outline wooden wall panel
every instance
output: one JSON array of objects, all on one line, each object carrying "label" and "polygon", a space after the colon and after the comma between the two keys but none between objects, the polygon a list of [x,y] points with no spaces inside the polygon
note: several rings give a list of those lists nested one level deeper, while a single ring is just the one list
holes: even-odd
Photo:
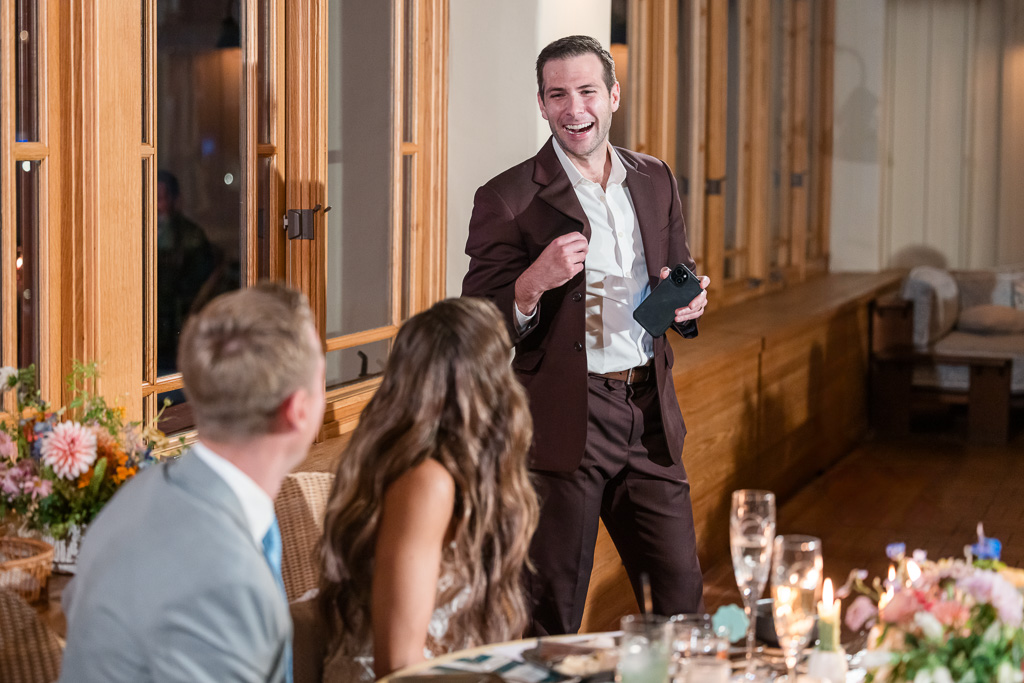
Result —
[{"label": "wooden wall panel", "polygon": [[928,35],[926,31],[910,30],[910,27],[928,26],[929,16],[927,4],[919,2],[889,3],[888,23],[895,35],[890,42],[894,53],[889,64],[889,80],[886,100],[890,103],[891,147],[889,151],[888,180],[890,200],[889,213],[883,219],[883,226],[888,226],[888,234],[883,236],[883,263],[897,264],[907,257],[904,250],[927,243],[925,228],[927,127],[921,119],[928,105]]},{"label": "wooden wall panel", "polygon": [[[968,121],[969,144],[974,168],[998,170],[1000,155],[999,128],[991,123],[998,120],[1001,88],[1000,67],[1002,60],[1001,36],[1002,32],[1001,0],[981,0],[977,3],[974,24],[973,45],[970,49],[971,62]],[[992,181],[990,174],[970,168],[966,200],[968,211],[964,262],[967,268],[977,268],[997,263],[999,218],[998,213],[999,184]]]},{"label": "wooden wall panel", "polygon": [[1003,4],[1004,8],[1003,85],[1000,172],[999,239],[996,263],[1003,264],[1024,261],[1024,192],[1020,191],[1021,170],[1024,166],[1024,3],[1007,0]]},{"label": "wooden wall panel", "polygon": [[[898,286],[899,274],[848,274],[832,276],[705,315],[697,339],[670,338],[675,357],[673,372],[676,391],[688,430],[683,456],[690,483],[700,560],[704,568],[728,556],[728,518],[731,492],[738,488],[769,488],[783,501],[848,452],[867,430],[868,305],[872,299]],[[618,554],[602,526],[595,551],[595,562],[582,631],[599,631],[617,628],[619,617],[636,610],[636,602]]]},{"label": "wooden wall panel", "polygon": [[928,79],[928,99],[925,103],[927,129],[925,231],[927,243],[945,254],[951,266],[963,266],[961,237],[966,218],[964,202],[966,165],[964,161],[967,150],[965,116],[968,105],[965,88],[968,62],[967,43],[969,24],[967,3],[929,3],[931,15],[930,56],[930,71]]}]

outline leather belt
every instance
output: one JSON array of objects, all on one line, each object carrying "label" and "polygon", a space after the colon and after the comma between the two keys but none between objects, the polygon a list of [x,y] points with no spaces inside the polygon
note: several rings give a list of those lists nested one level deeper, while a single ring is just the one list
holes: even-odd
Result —
[{"label": "leather belt", "polygon": [[647,382],[652,376],[652,365],[649,361],[647,364],[619,371],[604,373],[590,373],[591,376],[620,381],[630,384],[637,384]]}]

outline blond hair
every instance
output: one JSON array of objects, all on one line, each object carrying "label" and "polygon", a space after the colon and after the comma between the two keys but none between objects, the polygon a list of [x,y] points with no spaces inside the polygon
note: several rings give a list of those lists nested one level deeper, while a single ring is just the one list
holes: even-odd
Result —
[{"label": "blond hair", "polygon": [[297,389],[310,386],[315,379],[319,349],[309,335],[313,319],[306,297],[301,293],[278,284],[261,283],[253,287],[229,292],[214,299],[186,323],[179,346],[178,365],[182,372],[185,394],[192,408],[199,433],[218,440],[228,440],[269,433],[278,408]]},{"label": "blond hair", "polygon": [[518,638],[529,616],[521,576],[527,563],[529,543],[537,523],[538,503],[525,463],[532,436],[532,422],[525,393],[510,369],[510,340],[495,305],[482,299],[445,299],[407,321],[399,331],[381,385],[367,407],[340,462],[325,518],[325,531],[321,546],[321,606],[330,623],[341,625],[340,644],[344,652],[360,652],[371,639],[371,596],[375,546],[385,494],[392,482],[430,457],[442,465],[455,481],[456,493],[452,521],[452,542],[443,548],[441,574],[451,583],[435,597],[437,604],[446,604],[465,589],[465,602],[451,619],[443,642],[427,641],[435,652]]}]

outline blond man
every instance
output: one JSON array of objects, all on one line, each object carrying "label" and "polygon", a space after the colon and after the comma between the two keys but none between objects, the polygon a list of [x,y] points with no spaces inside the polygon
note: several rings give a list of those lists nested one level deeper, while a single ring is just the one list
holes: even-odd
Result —
[{"label": "blond man", "polygon": [[199,440],[179,459],[148,469],[116,495],[87,531],[75,577],[63,595],[69,633],[60,681],[274,681],[291,681],[291,622],[280,579],[280,536],[272,503],[286,474],[303,459],[320,426],[324,408],[324,359],[305,297],[289,289],[267,284],[219,296],[188,322],[182,334],[178,360]]}]

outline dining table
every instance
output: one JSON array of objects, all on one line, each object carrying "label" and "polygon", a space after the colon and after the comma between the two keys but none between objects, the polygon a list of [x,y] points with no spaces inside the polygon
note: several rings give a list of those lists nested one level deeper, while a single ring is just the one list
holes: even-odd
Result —
[{"label": "dining table", "polygon": [[[523,654],[538,647],[541,640],[535,637],[485,645],[447,653],[399,670],[379,680],[378,683],[421,683],[448,681],[505,681],[509,683],[554,683],[573,679],[525,658]],[[551,636],[544,637],[542,641],[568,644],[596,644],[602,647],[614,648],[619,631]]]}]

